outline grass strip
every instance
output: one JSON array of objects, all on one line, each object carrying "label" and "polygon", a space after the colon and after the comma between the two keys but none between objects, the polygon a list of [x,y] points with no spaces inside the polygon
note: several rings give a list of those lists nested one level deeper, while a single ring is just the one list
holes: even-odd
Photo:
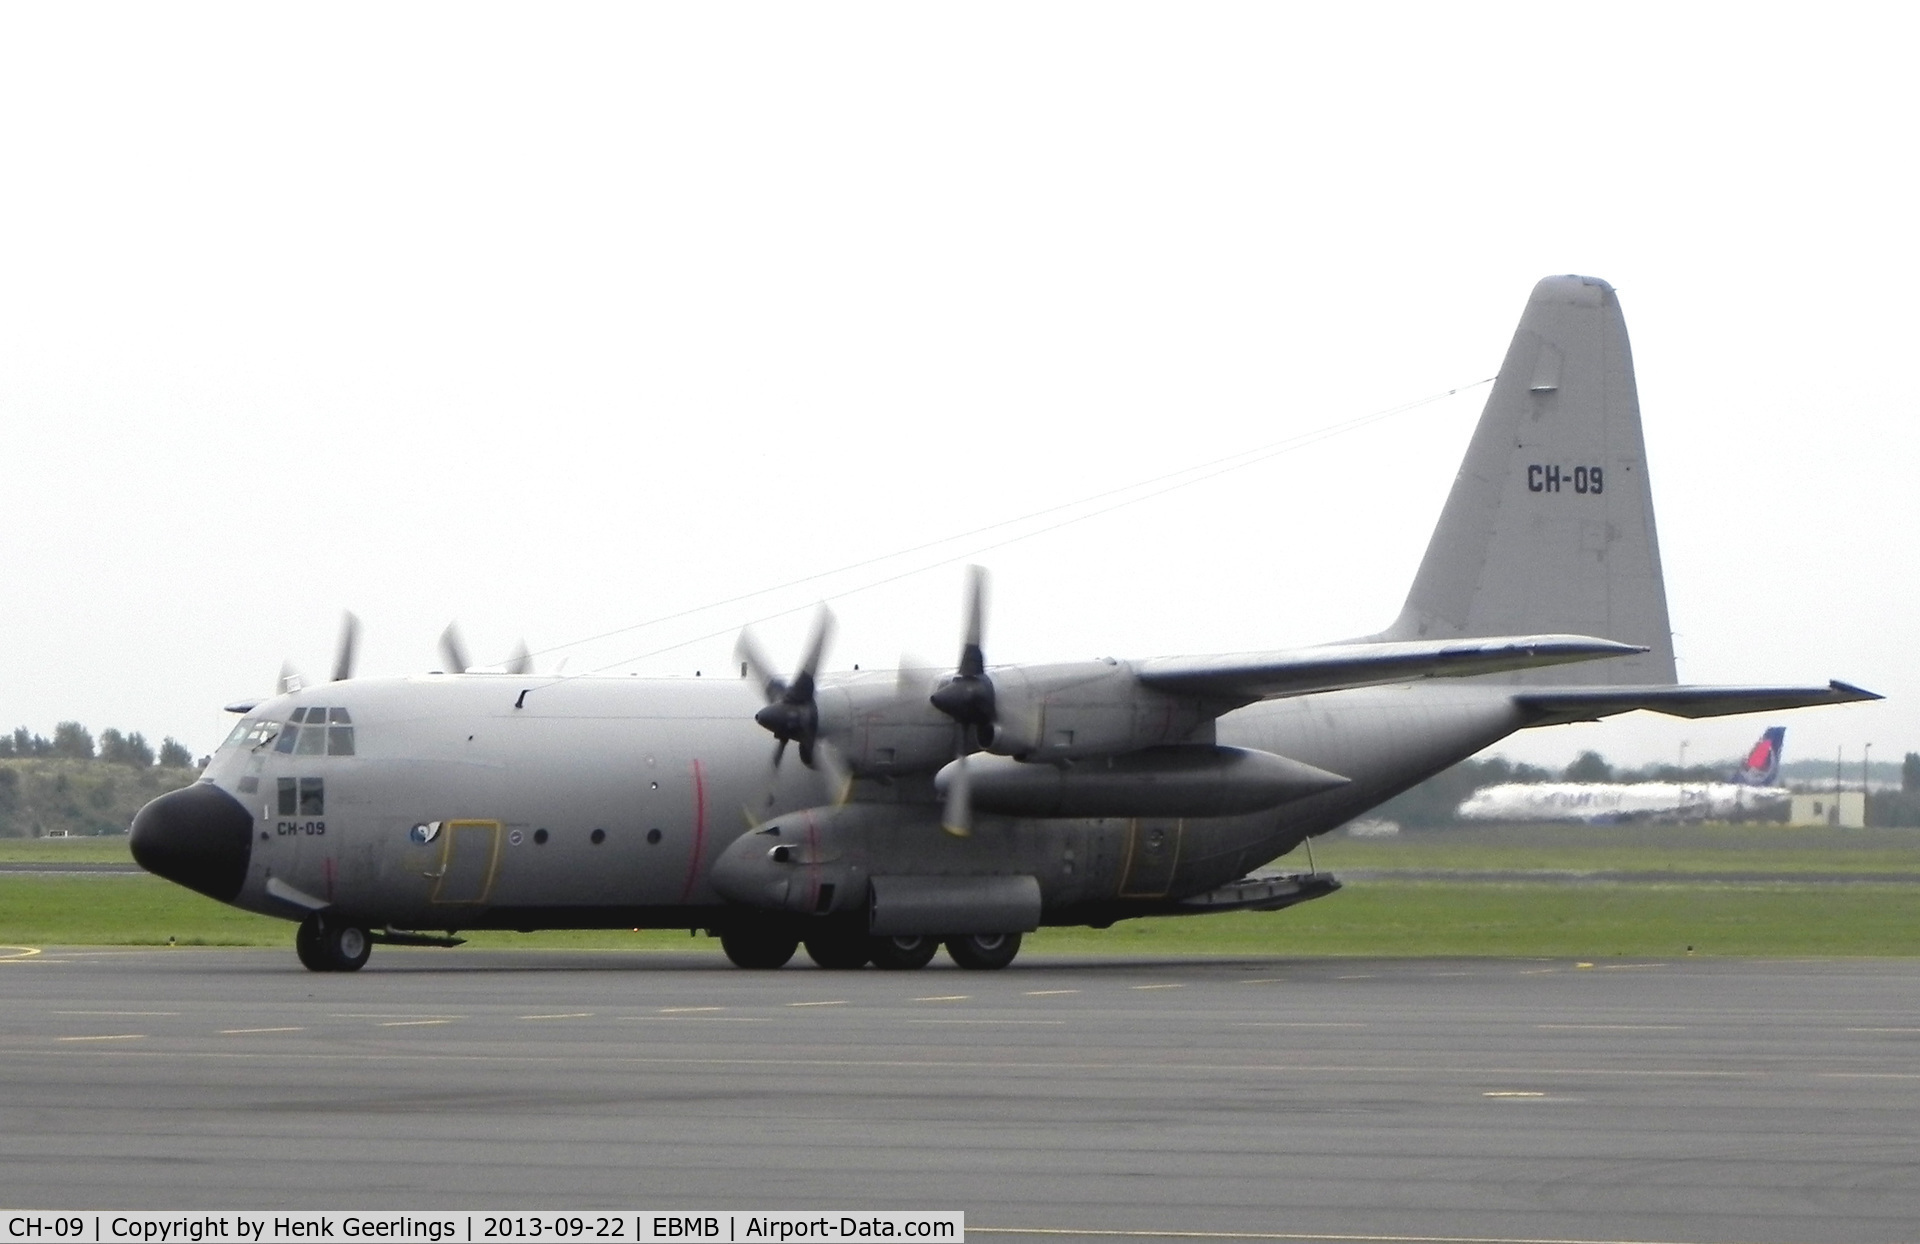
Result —
[{"label": "grass strip", "polygon": [[[1608,883],[1590,885],[1380,881],[1349,886],[1333,896],[1279,913],[1230,913],[1200,917],[1128,921],[1107,930],[1045,929],[1029,937],[1032,953],[1176,955],[1611,957],[1697,954],[1728,956],[1911,956],[1920,954],[1920,885],[1853,885]],[[291,947],[293,924],[232,909],[149,875],[0,876],[0,945],[179,945]],[[471,934],[472,944],[492,947],[717,950],[717,942],[678,931],[613,931]]]}]

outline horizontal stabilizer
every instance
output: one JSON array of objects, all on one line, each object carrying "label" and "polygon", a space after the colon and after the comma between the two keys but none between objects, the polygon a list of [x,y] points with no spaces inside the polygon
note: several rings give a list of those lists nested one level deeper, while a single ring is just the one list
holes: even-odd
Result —
[{"label": "horizontal stabilizer", "polygon": [[1441,677],[1460,677],[1643,653],[1644,647],[1577,635],[1532,635],[1489,638],[1346,643],[1275,652],[1155,659],[1141,662],[1134,671],[1142,683],[1164,693],[1196,696],[1242,704],[1259,700]]},{"label": "horizontal stabilizer", "polygon": [[1561,687],[1518,691],[1513,700],[1535,716],[1530,725],[1561,724],[1593,720],[1628,711],[1641,710],[1694,719],[1882,699],[1880,695],[1836,680],[1823,687],[1784,687],[1684,685]]}]

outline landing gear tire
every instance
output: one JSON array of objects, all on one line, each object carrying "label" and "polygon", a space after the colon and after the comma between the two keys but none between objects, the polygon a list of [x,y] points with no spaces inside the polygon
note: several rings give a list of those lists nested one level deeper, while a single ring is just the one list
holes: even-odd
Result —
[{"label": "landing gear tire", "polygon": [[298,927],[295,939],[295,947],[300,963],[310,971],[319,972],[330,970],[320,943],[319,916],[310,914]]},{"label": "landing gear tire", "polygon": [[949,938],[945,944],[948,953],[957,966],[971,970],[995,970],[1007,967],[1018,953],[1022,938],[1020,933],[971,935]]},{"label": "landing gear tire", "polygon": [[866,966],[872,956],[871,940],[865,935],[837,931],[808,937],[804,943],[808,956],[821,968],[831,970],[854,970]]},{"label": "landing gear tire", "polygon": [[936,938],[927,936],[905,937],[888,937],[876,936],[871,938],[871,961],[875,967],[885,970],[911,970],[925,967],[938,951],[940,943]]},{"label": "landing gear tire", "polygon": [[743,969],[766,970],[783,968],[792,958],[799,945],[799,937],[763,927],[741,927],[722,931],[720,940],[725,954],[734,965]]},{"label": "landing gear tire", "polygon": [[333,970],[346,972],[357,971],[368,961],[372,946],[367,930],[353,925],[328,925],[321,944]]},{"label": "landing gear tire", "polygon": [[314,971],[357,971],[368,961],[373,945],[366,929],[343,921],[328,920],[321,912],[308,915],[296,932],[296,952],[303,965]]}]

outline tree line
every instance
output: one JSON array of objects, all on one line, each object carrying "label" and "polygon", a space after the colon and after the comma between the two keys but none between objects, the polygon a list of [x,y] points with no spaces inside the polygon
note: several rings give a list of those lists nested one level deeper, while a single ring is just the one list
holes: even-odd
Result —
[{"label": "tree line", "polygon": [[9,735],[0,735],[0,759],[22,759],[47,758],[102,761],[137,768],[191,768],[195,762],[192,751],[170,736],[163,739],[157,752],[140,732],[125,733],[115,728],[104,729],[97,739],[81,722],[67,721],[57,724],[51,739],[32,732],[26,727],[18,727]]}]

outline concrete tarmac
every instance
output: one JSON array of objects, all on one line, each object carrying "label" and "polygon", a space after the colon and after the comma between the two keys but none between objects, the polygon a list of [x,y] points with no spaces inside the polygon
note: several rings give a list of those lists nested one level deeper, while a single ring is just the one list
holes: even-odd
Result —
[{"label": "concrete tarmac", "polygon": [[684,954],[379,949],[360,974],[310,975],[285,951],[0,948],[0,1202],[7,1207],[95,1209],[963,1209],[975,1238],[1767,1242],[1920,1240],[1920,961],[1669,961],[1026,958],[1001,973],[965,973],[941,961],[920,972],[735,971],[701,941]]}]

